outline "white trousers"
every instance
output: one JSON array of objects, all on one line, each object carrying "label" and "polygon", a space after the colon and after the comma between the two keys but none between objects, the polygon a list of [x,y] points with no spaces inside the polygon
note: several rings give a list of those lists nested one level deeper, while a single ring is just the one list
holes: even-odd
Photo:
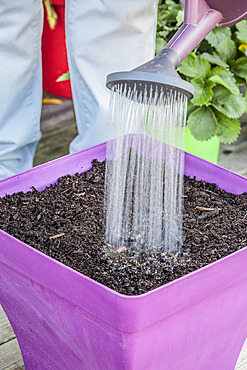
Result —
[{"label": "white trousers", "polygon": [[[69,152],[74,152],[106,141],[107,114],[109,97],[109,92],[105,85],[107,73],[132,69],[154,57],[157,10],[157,0],[66,0],[66,39],[73,97],[78,129],[78,135],[71,144]],[[41,40],[43,21],[42,0],[0,0],[0,179],[16,174],[32,167],[33,159],[37,143],[41,136],[40,129],[40,120],[42,93],[41,58]]]}]

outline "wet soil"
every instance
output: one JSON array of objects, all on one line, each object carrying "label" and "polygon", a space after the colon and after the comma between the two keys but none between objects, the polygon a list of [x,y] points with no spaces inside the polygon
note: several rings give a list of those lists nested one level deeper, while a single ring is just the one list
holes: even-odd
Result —
[{"label": "wet soil", "polygon": [[128,249],[126,254],[125,247],[120,251],[112,253],[104,242],[104,183],[105,163],[94,162],[92,169],[87,172],[73,176],[68,175],[59,179],[58,184],[54,184],[39,192],[34,188],[26,194],[22,192],[6,196],[0,200],[0,228],[31,246],[72,268],[109,287],[118,292],[129,295],[138,295],[153,289],[200,268],[246,246],[247,242],[247,193],[239,195],[234,195],[218,189],[216,185],[207,183],[186,177],[184,183],[184,242],[182,250],[172,256],[162,252],[156,253],[140,253],[137,259]]}]

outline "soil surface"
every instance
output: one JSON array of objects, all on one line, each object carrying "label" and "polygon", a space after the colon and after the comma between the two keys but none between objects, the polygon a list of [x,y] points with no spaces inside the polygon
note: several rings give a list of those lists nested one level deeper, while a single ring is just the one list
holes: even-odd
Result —
[{"label": "soil surface", "polygon": [[104,242],[104,183],[105,163],[100,163],[95,160],[92,169],[87,172],[73,176],[68,175],[59,179],[58,184],[54,184],[39,192],[34,188],[26,194],[22,192],[6,196],[0,200],[0,228],[38,250],[118,292],[129,295],[138,295],[160,286],[202,267],[246,246],[247,242],[247,193],[239,195],[234,195],[218,189],[215,185],[185,177],[184,186],[184,242],[182,250],[178,253],[173,255],[168,255],[162,252],[149,254],[141,253],[138,259],[131,254],[124,251],[110,252]]}]

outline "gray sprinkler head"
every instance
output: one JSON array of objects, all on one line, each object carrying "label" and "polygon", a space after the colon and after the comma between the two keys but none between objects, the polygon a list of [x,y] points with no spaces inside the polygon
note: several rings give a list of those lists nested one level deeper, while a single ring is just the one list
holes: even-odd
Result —
[{"label": "gray sprinkler head", "polygon": [[110,74],[107,77],[106,86],[110,89],[118,90],[119,89],[136,91],[138,97],[142,92],[142,97],[144,94],[144,90],[146,90],[148,96],[151,96],[158,91],[158,96],[161,91],[165,94],[175,93],[179,92],[186,95],[188,99],[193,98],[194,92],[194,86],[182,79],[176,71],[176,69],[181,61],[176,51],[169,49],[163,49],[155,58],[133,70],[125,72],[118,72]]}]

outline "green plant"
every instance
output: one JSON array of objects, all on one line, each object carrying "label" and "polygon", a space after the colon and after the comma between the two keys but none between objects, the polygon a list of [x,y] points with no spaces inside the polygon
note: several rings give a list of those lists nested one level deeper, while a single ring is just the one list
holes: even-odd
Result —
[{"label": "green plant", "polygon": [[70,80],[70,72],[69,71],[65,73],[64,73],[60,76],[57,78],[56,82],[60,82]]},{"label": "green plant", "polygon": [[[188,104],[188,115],[187,124],[195,138],[199,140],[206,140],[217,135],[221,142],[230,143],[236,140],[240,131],[239,117],[243,115],[247,110],[247,90],[246,86],[247,78],[247,19],[246,19],[233,26],[224,28],[214,28],[207,36],[187,58],[183,61],[178,69],[182,77],[194,85],[195,91],[195,96]],[[156,52],[159,52],[171,38],[183,22],[183,9],[182,5],[172,0],[167,0],[165,3],[159,2],[156,45]],[[242,89],[245,93],[240,92],[241,85]]]}]

